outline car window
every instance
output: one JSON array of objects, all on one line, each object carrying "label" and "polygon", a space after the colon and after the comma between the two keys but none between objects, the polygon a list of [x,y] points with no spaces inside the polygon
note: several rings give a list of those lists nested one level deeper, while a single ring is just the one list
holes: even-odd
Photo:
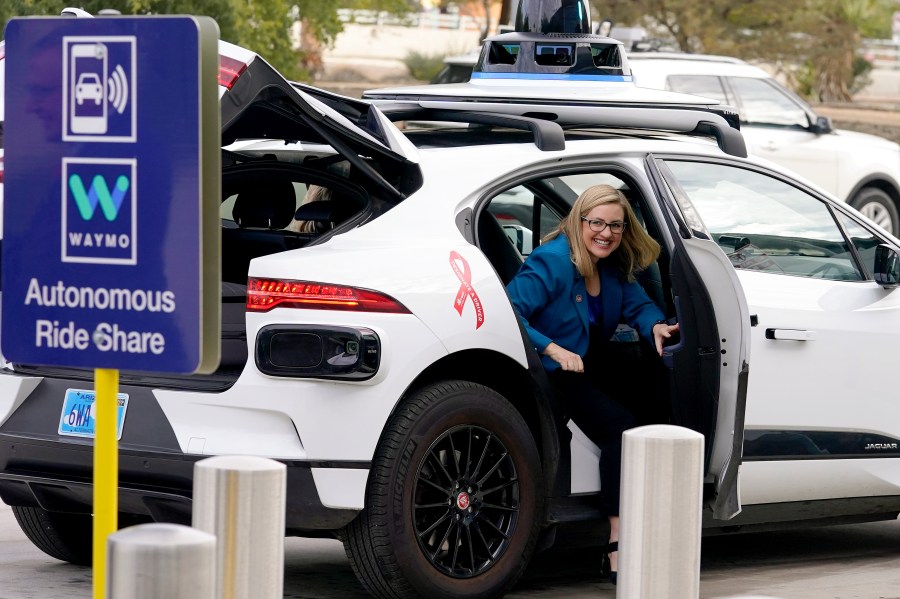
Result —
[{"label": "car window", "polygon": [[718,100],[725,105],[729,103],[723,86],[721,80],[718,76],[698,75],[672,75],[667,78],[667,83],[666,88],[672,91],[697,95]]},{"label": "car window", "polygon": [[[488,208],[503,228],[507,235],[519,249],[523,255],[527,255],[540,243],[540,239],[557,227],[561,219],[532,192],[525,185],[519,185],[501,193],[492,200]],[[538,220],[540,229],[535,236],[533,229],[535,209],[539,211]]]},{"label": "car window", "polygon": [[748,123],[782,126],[794,126],[806,128],[810,125],[805,111],[788,95],[771,80],[743,77],[730,77],[728,80],[739,102],[742,120]]},{"label": "car window", "polygon": [[806,277],[853,281],[864,279],[847,241],[827,205],[822,201],[780,180],[758,172],[732,166],[685,161],[667,160],[665,162],[708,232],[727,254],[735,268]]}]

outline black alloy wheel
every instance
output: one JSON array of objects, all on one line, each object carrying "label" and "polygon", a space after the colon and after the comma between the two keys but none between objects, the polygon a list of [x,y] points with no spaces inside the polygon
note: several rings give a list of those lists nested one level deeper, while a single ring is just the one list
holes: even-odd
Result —
[{"label": "black alloy wheel", "polygon": [[501,597],[522,575],[534,551],[544,516],[541,465],[534,439],[524,419],[511,403],[487,386],[459,380],[434,383],[413,392],[399,404],[380,439],[369,475],[364,510],[340,535],[359,581],[372,596],[388,599],[454,599],[460,597],[487,599]]},{"label": "black alloy wheel", "polygon": [[508,450],[497,436],[480,426],[464,425],[447,431],[433,443],[419,465],[414,493],[413,519],[419,545],[434,567],[450,576],[464,578],[476,576],[492,566],[506,549],[519,521],[519,483],[515,467]]}]

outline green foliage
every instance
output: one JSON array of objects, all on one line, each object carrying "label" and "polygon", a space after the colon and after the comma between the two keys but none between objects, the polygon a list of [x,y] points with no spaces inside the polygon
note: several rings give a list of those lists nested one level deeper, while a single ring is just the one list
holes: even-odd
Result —
[{"label": "green foliage", "polygon": [[[206,15],[216,20],[219,26],[221,39],[246,47],[258,53],[287,77],[297,79],[307,77],[306,59],[313,55],[317,60],[321,45],[329,46],[344,27],[337,14],[338,8],[353,8],[383,10],[396,14],[408,12],[411,6],[408,0],[80,0],[74,3],[63,0],[0,0],[0,22],[4,23],[13,16],[58,15],[65,6],[76,6],[96,15],[101,9],[116,9],[124,15],[166,14]],[[293,20],[301,20],[313,47],[296,50],[291,47],[290,30]]]},{"label": "green foliage", "polygon": [[430,81],[440,71],[443,66],[444,55],[428,54],[416,51],[409,51],[403,61],[407,67],[411,76],[415,79],[423,81]]},{"label": "green foliage", "polygon": [[900,7],[894,0],[716,0],[592,0],[595,18],[610,18],[622,25],[647,26],[655,35],[666,34],[684,51],[731,55],[750,60],[762,61],[796,74],[800,92],[827,101],[846,101],[862,81],[861,63],[856,59],[861,37],[890,37],[891,13]]},{"label": "green foliage", "polygon": [[[268,0],[264,2],[244,2],[237,0],[230,3],[234,21],[238,25],[234,30],[232,42],[250,49],[259,54],[288,78],[295,79],[300,75],[300,71],[297,53],[292,47],[289,33],[291,22],[289,0]],[[223,32],[222,39],[227,39]]]},{"label": "green foliage", "polygon": [[[801,96],[816,102],[824,100],[818,90],[818,74],[816,66],[812,60],[806,60],[793,74],[794,89]],[[874,67],[872,63],[863,56],[855,56],[852,65],[852,79],[848,86],[849,94],[855,94],[871,83],[871,72]]]},{"label": "green foliage", "polygon": [[875,66],[869,60],[862,56],[856,56],[853,61],[852,70],[853,74],[853,78],[849,88],[850,94],[856,94],[872,82],[871,72]]}]

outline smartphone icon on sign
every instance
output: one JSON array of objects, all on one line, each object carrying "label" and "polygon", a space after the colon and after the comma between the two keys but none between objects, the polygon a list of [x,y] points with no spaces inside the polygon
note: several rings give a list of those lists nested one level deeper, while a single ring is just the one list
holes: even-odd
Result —
[{"label": "smartphone icon on sign", "polygon": [[68,90],[70,111],[70,125],[72,133],[106,134],[108,128],[106,92],[108,50],[103,43],[80,43],[71,45],[69,72],[70,89]]}]

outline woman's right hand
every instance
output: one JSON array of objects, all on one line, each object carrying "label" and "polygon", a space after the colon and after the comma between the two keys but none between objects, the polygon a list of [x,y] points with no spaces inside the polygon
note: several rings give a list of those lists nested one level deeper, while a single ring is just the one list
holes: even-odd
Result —
[{"label": "woman's right hand", "polygon": [[560,364],[563,370],[581,373],[585,370],[581,356],[563,348],[552,342],[544,349],[543,353]]}]

